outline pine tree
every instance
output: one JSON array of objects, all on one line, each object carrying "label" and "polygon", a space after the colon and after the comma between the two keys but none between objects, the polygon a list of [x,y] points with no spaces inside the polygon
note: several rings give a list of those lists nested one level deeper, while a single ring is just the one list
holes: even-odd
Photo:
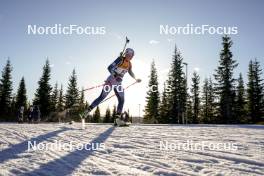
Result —
[{"label": "pine tree", "polygon": [[16,100],[16,109],[19,109],[22,105],[26,110],[27,108],[27,102],[26,89],[24,77],[23,76],[20,82],[19,87],[17,91]]},{"label": "pine tree", "polygon": [[159,110],[159,123],[169,123],[169,118],[168,118],[169,116],[168,115],[169,111],[168,106],[169,108],[168,101],[168,91],[166,85],[166,83],[164,83],[164,86],[162,94],[161,99]]},{"label": "pine tree", "polygon": [[200,100],[199,96],[200,90],[199,91],[200,78],[197,72],[195,72],[193,73],[192,84],[191,92],[192,94],[193,110],[193,119],[192,117],[191,122],[189,118],[189,120],[191,123],[198,123],[199,114],[200,108]]},{"label": "pine tree", "polygon": [[110,123],[111,117],[111,112],[109,106],[106,110],[105,116],[103,122],[106,123]]},{"label": "pine tree", "polygon": [[50,80],[50,71],[51,73],[50,65],[48,59],[47,59],[45,64],[43,68],[43,71],[42,76],[38,82],[39,86],[35,94],[34,105],[38,105],[40,107],[40,111],[43,116],[48,116],[51,111],[51,94],[52,88],[49,82]]},{"label": "pine tree", "polygon": [[77,86],[77,78],[76,74],[75,69],[74,69],[70,78],[69,79],[68,87],[66,95],[66,100],[65,104],[66,108],[70,108],[74,105],[78,105],[79,103],[79,92]]},{"label": "pine tree", "polygon": [[204,123],[215,123],[215,101],[214,90],[212,80],[210,77],[208,81],[207,77],[204,82],[202,93],[202,99],[201,97],[202,103],[202,113],[201,111],[202,121]]},{"label": "pine tree", "polygon": [[[1,91],[0,92],[0,114],[3,118],[4,115],[6,118],[10,112],[11,103],[12,97],[12,76],[11,78],[12,67],[9,59],[8,59],[6,64],[2,72],[2,77],[0,80],[0,87]],[[2,119],[5,120],[9,120],[11,119],[5,118]]]},{"label": "pine tree", "polygon": [[144,121],[147,123],[156,123],[158,122],[159,112],[158,114],[159,100],[159,95],[158,84],[158,80],[157,71],[155,66],[155,62],[153,61],[151,65],[151,72],[149,78],[150,78],[149,83],[148,85],[149,89],[147,93],[145,110]]},{"label": "pine tree", "polygon": [[189,94],[188,92],[187,96],[186,105],[186,124],[188,123],[192,123],[192,117],[194,116],[193,109],[193,104],[194,104],[192,100],[192,98]]},{"label": "pine tree", "polygon": [[248,103],[247,103],[249,114],[253,123],[259,122],[262,114],[263,116],[263,90],[264,88],[263,83],[263,79],[261,79],[262,70],[260,68],[260,64],[256,59],[253,63],[252,59],[249,64],[248,78],[247,93],[247,99]]},{"label": "pine tree", "polygon": [[85,99],[84,92],[84,88],[82,88],[81,95],[80,94],[79,108],[80,111],[84,111],[85,107]]},{"label": "pine tree", "polygon": [[239,75],[237,88],[236,93],[237,91],[236,101],[235,106],[236,104],[235,114],[236,114],[235,118],[236,117],[235,121],[236,123],[240,123],[244,121],[245,121],[246,113],[245,104],[246,106],[245,94],[244,83],[243,78],[241,72]]},{"label": "pine tree", "polygon": [[59,110],[59,112],[64,110],[64,104],[63,89],[63,85],[61,85],[61,87],[59,91],[58,103],[57,110],[58,112]]},{"label": "pine tree", "polygon": [[182,61],[183,59],[179,51],[178,51],[176,45],[175,47],[174,53],[173,57],[171,67],[169,74],[168,85],[171,89],[170,93],[168,94],[169,100],[168,98],[169,106],[169,113],[170,123],[182,123],[182,120],[186,109],[187,93],[186,81],[183,70],[183,65]]},{"label": "pine tree", "polygon": [[97,106],[95,111],[93,115],[93,123],[99,123],[100,121],[101,115],[100,114],[100,110],[99,106]]},{"label": "pine tree", "polygon": [[55,112],[56,111],[57,111],[58,102],[59,100],[58,101],[59,97],[58,84],[57,81],[53,89],[51,96],[51,111]]},{"label": "pine tree", "polygon": [[230,49],[232,45],[233,44],[229,36],[224,36],[223,39],[223,43],[222,41],[223,48],[220,54],[219,66],[216,70],[215,79],[217,82],[215,85],[217,96],[218,94],[219,102],[219,122],[222,123],[229,123],[233,121],[234,115],[234,102],[235,88],[234,86],[235,80],[233,77],[233,72],[235,68],[236,68],[238,64],[236,62],[232,57],[234,56],[230,50]]},{"label": "pine tree", "polygon": [[117,113],[116,109],[116,105],[114,105],[113,108],[112,112],[111,121],[109,122],[113,123],[116,115]]}]

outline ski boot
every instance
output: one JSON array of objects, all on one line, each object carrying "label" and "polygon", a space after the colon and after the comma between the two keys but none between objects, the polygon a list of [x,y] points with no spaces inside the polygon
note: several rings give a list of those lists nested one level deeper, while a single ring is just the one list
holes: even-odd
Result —
[{"label": "ski boot", "polygon": [[118,123],[121,118],[121,113],[117,113],[114,118],[114,126],[118,126],[118,125],[117,121]]}]

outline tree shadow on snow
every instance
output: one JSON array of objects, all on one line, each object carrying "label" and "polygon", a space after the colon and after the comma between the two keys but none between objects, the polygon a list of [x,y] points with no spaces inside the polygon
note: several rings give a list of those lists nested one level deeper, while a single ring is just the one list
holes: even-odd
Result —
[{"label": "tree shadow on snow", "polygon": [[[81,162],[88,158],[91,154],[92,155],[95,150],[86,150],[85,148],[81,150],[75,150],[72,152],[64,156],[54,160],[42,165],[37,169],[26,173],[20,174],[25,176],[32,175],[71,175],[76,168],[81,164]],[[115,127],[110,127],[93,140],[88,143],[91,144],[96,144],[104,143],[111,134],[114,131]]]},{"label": "tree shadow on snow", "polygon": [[18,155],[22,153],[27,151],[28,149],[28,143],[29,141],[33,143],[35,140],[37,144],[40,143],[44,142],[44,141],[48,140],[48,139],[58,135],[58,134],[67,130],[69,130],[69,128],[62,128],[62,129],[50,132],[36,137],[34,137],[30,139],[17,144],[15,144],[8,148],[1,151],[0,152],[0,164],[10,159],[20,158],[19,157]]}]

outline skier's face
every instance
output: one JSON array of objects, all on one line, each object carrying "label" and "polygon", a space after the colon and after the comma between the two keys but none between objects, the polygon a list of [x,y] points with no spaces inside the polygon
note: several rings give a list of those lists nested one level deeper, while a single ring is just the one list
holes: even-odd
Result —
[{"label": "skier's face", "polygon": [[127,60],[131,60],[133,58],[133,54],[129,53],[128,52],[125,56],[125,57]]}]

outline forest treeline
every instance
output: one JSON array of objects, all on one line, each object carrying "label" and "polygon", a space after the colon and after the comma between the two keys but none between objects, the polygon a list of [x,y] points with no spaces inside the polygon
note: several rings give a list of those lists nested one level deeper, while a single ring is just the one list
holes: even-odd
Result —
[{"label": "forest treeline", "polygon": [[[184,60],[179,50],[175,47],[172,59],[171,67],[168,75],[168,79],[163,83],[164,90],[160,93],[158,90],[159,83],[157,70],[154,61],[152,62],[151,67],[150,77],[148,85],[149,89],[147,93],[144,119],[145,123],[191,123],[195,124],[200,123],[234,124],[243,123],[264,123],[264,84],[262,78],[263,74],[260,63],[257,59],[249,60],[247,75],[243,75],[240,73],[238,77],[234,77],[234,72],[238,65],[237,61],[233,57],[231,50],[233,42],[229,36],[223,36],[222,41],[222,50],[221,50],[217,68],[215,68],[214,74],[204,80],[200,80],[200,76],[197,72],[193,72],[190,87],[187,87],[186,72],[184,67],[187,65]],[[245,85],[243,76],[247,76],[248,81]],[[151,90],[154,85],[157,91]]]},{"label": "forest treeline", "polygon": [[[264,111],[264,92],[263,74],[260,63],[257,59],[249,60],[248,69],[246,75],[240,73],[238,77],[234,77],[234,72],[238,65],[237,61],[233,57],[231,50],[233,42],[229,36],[223,36],[222,41],[222,48],[218,62],[218,65],[211,77],[200,80],[200,75],[196,72],[193,73],[190,86],[187,85],[187,76],[184,68],[187,64],[176,46],[174,50],[170,69],[167,80],[163,84],[163,91],[159,92],[158,72],[154,60],[151,65],[148,87],[150,88],[146,94],[146,104],[144,112],[144,123],[167,123],[171,124],[184,123],[221,123],[225,124],[242,123],[263,123]],[[77,77],[75,68],[69,78],[67,87],[65,88],[57,83],[53,87],[50,83],[51,75],[51,68],[48,58],[43,67],[41,76],[38,82],[38,87],[35,91],[34,100],[28,101],[26,85],[26,79],[22,77],[17,90],[13,90],[12,73],[13,69],[10,59],[7,59],[6,65],[4,66],[0,80],[0,121],[27,121],[31,122],[46,121],[53,121],[80,120],[79,113],[89,106],[85,100],[83,88],[80,90],[77,85]],[[113,122],[117,108],[114,105],[110,110],[109,106],[103,116],[98,106],[87,122]],[[248,82],[244,83],[243,75],[248,77]],[[151,88],[154,86],[156,91]]]}]

